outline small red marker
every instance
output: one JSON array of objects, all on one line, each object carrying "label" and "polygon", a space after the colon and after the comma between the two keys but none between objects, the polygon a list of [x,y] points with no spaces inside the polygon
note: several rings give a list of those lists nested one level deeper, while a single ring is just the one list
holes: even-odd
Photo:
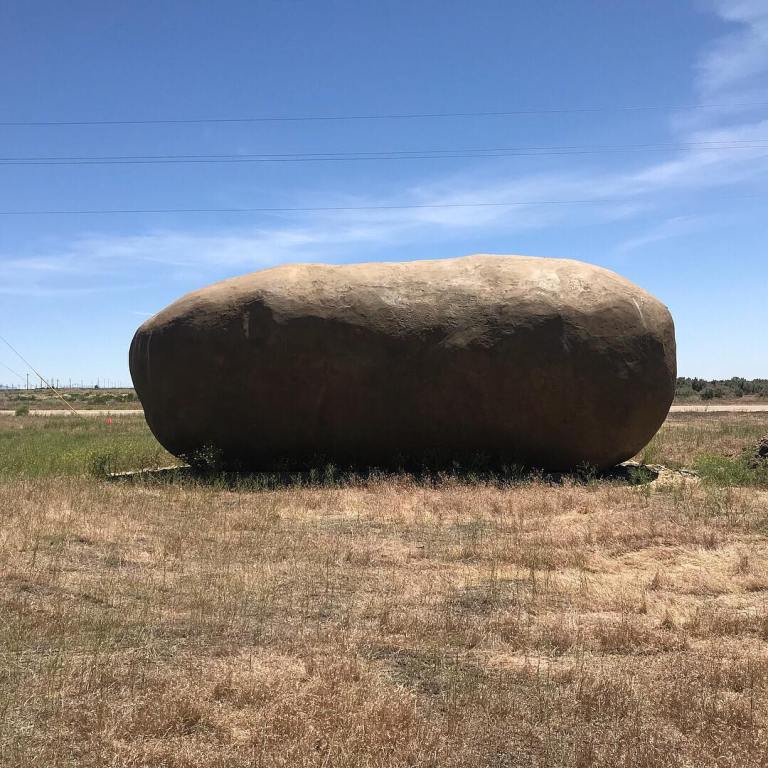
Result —
[{"label": "small red marker", "polygon": [[107,417],[106,422],[107,425],[111,425],[112,423],[112,419],[111,417]]}]

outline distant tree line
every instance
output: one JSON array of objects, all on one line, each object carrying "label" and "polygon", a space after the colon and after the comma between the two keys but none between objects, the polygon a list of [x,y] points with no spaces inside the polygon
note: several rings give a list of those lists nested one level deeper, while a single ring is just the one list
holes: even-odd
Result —
[{"label": "distant tree line", "polygon": [[699,399],[703,400],[724,399],[737,399],[746,396],[754,396],[768,399],[768,379],[754,379],[750,380],[740,377],[735,377],[723,380],[707,380],[699,378],[678,377],[676,385],[676,399],[683,400]]}]

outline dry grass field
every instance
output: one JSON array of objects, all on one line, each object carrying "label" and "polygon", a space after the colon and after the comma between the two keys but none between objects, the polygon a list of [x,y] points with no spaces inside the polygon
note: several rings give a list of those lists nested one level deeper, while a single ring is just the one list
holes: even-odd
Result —
[{"label": "dry grass field", "polygon": [[0,420],[0,765],[10,768],[53,766],[166,766],[170,768],[257,766],[531,766],[768,766],[768,487],[765,476],[732,470],[740,454],[768,430],[768,414],[672,416],[642,456],[648,462],[702,467],[703,480],[679,477],[636,485],[593,478],[552,483],[532,477],[508,484],[485,479],[382,477],[258,487],[190,479],[108,482],[99,471],[167,460],[137,417],[108,426],[98,419],[6,417]]}]

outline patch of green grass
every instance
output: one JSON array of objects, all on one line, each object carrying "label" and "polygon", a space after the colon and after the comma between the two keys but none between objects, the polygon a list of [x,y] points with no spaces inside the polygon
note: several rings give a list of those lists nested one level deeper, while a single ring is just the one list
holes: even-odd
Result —
[{"label": "patch of green grass", "polygon": [[151,433],[142,417],[125,416],[113,419],[110,425],[101,417],[78,418],[71,416],[21,416],[0,418],[0,477],[34,477],[95,474],[103,475],[109,472],[160,466],[178,463],[176,459],[166,452]]},{"label": "patch of green grass", "polygon": [[744,457],[732,458],[715,455],[705,455],[698,458],[695,464],[695,468],[699,475],[705,483],[719,487],[746,486],[762,488],[768,488],[768,462],[760,466],[750,466],[748,459]]}]

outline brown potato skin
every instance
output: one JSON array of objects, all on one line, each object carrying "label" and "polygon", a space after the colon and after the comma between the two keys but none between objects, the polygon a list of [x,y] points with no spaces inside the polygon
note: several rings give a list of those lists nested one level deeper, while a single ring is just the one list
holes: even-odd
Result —
[{"label": "brown potato skin", "polygon": [[130,371],[150,428],[169,452],[188,458],[211,451],[224,466],[239,469],[303,468],[323,461],[343,466],[437,466],[478,460],[566,471],[585,464],[604,469],[631,457],[647,443],[665,419],[673,398],[676,374],[674,325],[668,309],[651,295],[611,271],[577,261],[501,255],[475,255],[457,259],[344,265],[289,264],[220,282],[184,296],[139,327],[130,347]]}]

